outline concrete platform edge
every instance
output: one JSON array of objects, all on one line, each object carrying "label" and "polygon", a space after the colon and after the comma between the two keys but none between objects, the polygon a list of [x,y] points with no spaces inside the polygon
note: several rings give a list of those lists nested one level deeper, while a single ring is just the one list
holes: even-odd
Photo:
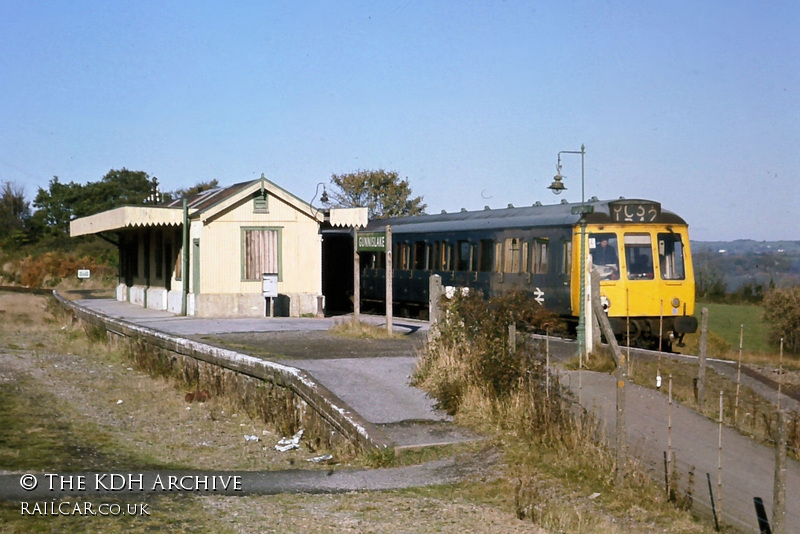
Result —
[{"label": "concrete platform edge", "polygon": [[340,433],[357,448],[365,450],[393,447],[393,443],[380,428],[367,421],[333,393],[315,380],[305,371],[230,350],[175,336],[131,323],[121,319],[112,318],[88,309],[64,298],[54,289],[52,293],[58,302],[80,320],[103,327],[117,335],[142,341],[155,347],[213,364],[231,371],[288,388],[307,403],[333,430]]}]

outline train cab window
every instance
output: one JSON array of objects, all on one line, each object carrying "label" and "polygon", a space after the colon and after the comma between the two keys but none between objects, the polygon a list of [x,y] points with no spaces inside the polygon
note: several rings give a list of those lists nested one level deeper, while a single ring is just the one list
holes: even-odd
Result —
[{"label": "train cab window", "polygon": [[628,280],[654,279],[652,249],[652,240],[650,234],[624,234],[625,258]]},{"label": "train cab window", "polygon": [[493,240],[480,240],[479,247],[479,263],[478,270],[481,272],[491,272],[492,268],[492,258]]},{"label": "train cab window", "polygon": [[426,247],[426,243],[423,241],[418,241],[414,243],[414,247],[413,270],[425,270],[427,265],[427,249],[430,247]]},{"label": "train cab window", "polygon": [[520,239],[516,238],[505,238],[504,249],[505,254],[504,261],[504,273],[519,273],[521,264],[521,246]]},{"label": "train cab window", "polygon": [[532,274],[545,274],[548,272],[549,254],[549,250],[548,241],[545,239],[537,239],[533,241],[533,251]]},{"label": "train cab window", "polygon": [[616,234],[610,233],[593,233],[589,235],[589,247],[593,266],[595,266],[600,273],[601,280],[615,280],[619,278],[618,241]]},{"label": "train cab window", "polygon": [[666,280],[685,280],[684,249],[680,235],[672,233],[658,233],[658,244],[659,264],[662,278]]}]

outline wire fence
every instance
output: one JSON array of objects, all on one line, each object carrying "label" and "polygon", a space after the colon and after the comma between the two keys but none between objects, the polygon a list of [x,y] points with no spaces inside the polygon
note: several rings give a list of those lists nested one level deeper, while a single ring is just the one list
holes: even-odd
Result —
[{"label": "wire fence", "polygon": [[[782,383],[782,351],[777,386],[766,381],[742,380],[741,355],[738,365],[707,361],[702,356],[687,366],[686,360],[668,363],[668,356],[629,350],[622,351],[617,347],[615,351],[616,377],[572,371],[566,381],[579,403],[606,424],[608,446],[617,451],[618,465],[622,468],[636,464],[656,482],[664,485],[664,498],[678,507],[712,518],[716,529],[780,534],[800,531],[800,470],[795,460],[800,456],[800,403],[787,395]],[[636,373],[638,379],[651,372],[655,360],[656,388],[628,387],[630,376]],[[701,354],[704,350],[707,314],[704,310],[704,323],[701,329]],[[706,372],[705,364],[717,370],[721,364],[727,366],[726,372]],[[680,391],[680,400],[673,397],[673,388]],[[680,370],[673,376],[669,371],[676,368]],[[614,345],[613,335],[605,337]],[[737,371],[732,379],[731,367]],[[549,346],[545,348],[549,362]]]}]

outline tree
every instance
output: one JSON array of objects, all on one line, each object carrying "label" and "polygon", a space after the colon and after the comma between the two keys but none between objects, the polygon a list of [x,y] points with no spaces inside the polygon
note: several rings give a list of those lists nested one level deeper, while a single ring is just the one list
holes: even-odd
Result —
[{"label": "tree", "polygon": [[764,313],[764,320],[768,323],[769,331],[769,341],[774,345],[779,345],[783,337],[785,349],[791,352],[800,352],[800,286],[773,290],[767,294],[763,301]]},{"label": "tree", "polygon": [[180,199],[186,197],[191,197],[191,196],[201,192],[219,187],[219,183],[217,179],[205,182],[199,182],[194,186],[187,188],[178,189],[167,195],[170,199]]},{"label": "tree", "polygon": [[25,227],[27,221],[30,217],[30,206],[29,202],[25,200],[23,188],[9,182],[4,182],[2,188],[2,196],[0,196],[0,233],[7,234],[14,231],[21,230]]},{"label": "tree", "polygon": [[360,170],[353,173],[337,175],[333,174],[331,178],[331,183],[334,189],[331,193],[333,204],[339,207],[368,207],[369,219],[378,219],[423,214],[426,207],[421,196],[412,197],[408,179],[400,180],[397,172],[381,170]]},{"label": "tree", "polygon": [[131,171],[124,168],[120,170],[111,169],[99,182],[89,182],[84,185],[73,182],[62,183],[56,175],[51,179],[48,189],[39,188],[33,204],[38,209],[34,215],[35,222],[49,229],[56,234],[67,235],[69,231],[69,222],[73,219],[90,215],[125,205],[135,205],[142,204],[152,191],[153,184],[148,174],[142,171]]}]

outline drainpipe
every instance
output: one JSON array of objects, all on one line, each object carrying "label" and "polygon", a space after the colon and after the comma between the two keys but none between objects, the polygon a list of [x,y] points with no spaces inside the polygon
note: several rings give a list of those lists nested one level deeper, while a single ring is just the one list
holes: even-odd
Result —
[{"label": "drainpipe", "polygon": [[183,198],[183,227],[182,242],[183,254],[181,255],[182,261],[182,290],[181,315],[186,316],[187,314],[187,302],[189,278],[189,224],[187,198]]}]

